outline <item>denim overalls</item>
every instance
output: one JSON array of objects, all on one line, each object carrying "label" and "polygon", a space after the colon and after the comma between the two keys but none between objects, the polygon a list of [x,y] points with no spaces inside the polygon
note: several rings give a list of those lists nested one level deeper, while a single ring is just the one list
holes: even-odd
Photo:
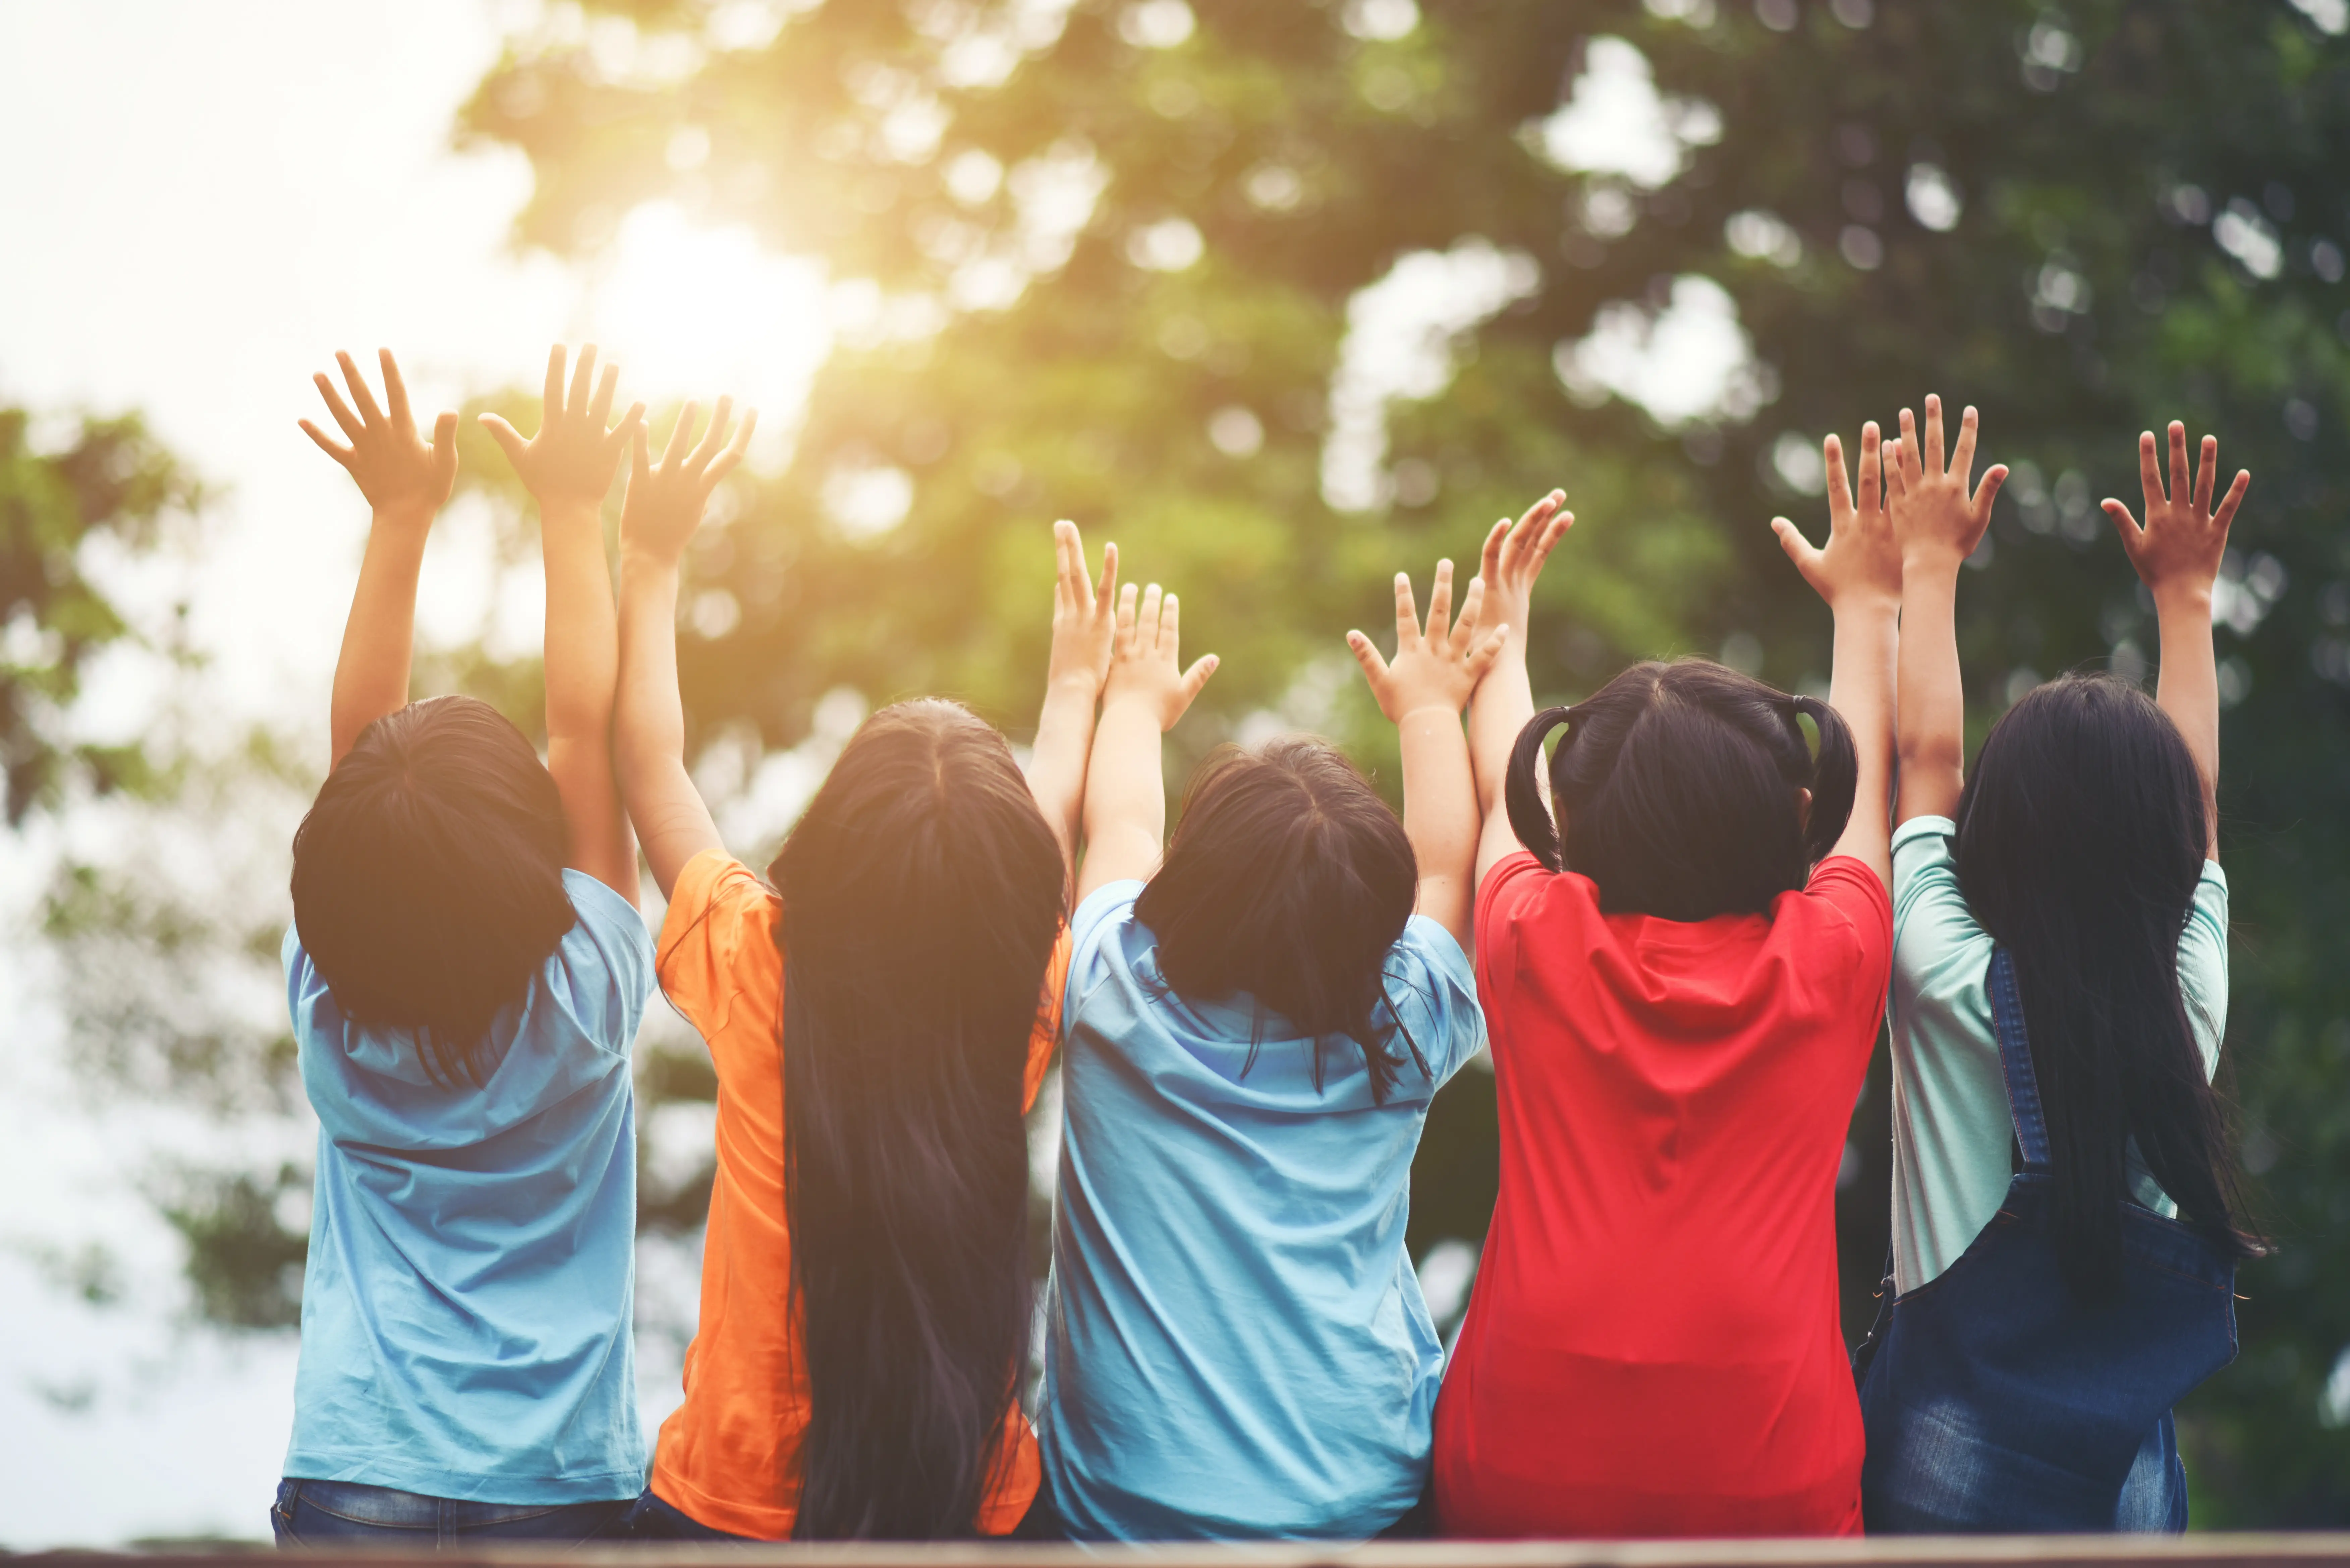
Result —
[{"label": "denim overalls", "polygon": [[2062,1277],[2051,1228],[2049,1145],[2012,960],[1996,949],[1988,971],[1995,1028],[2022,1163],[1999,1211],[1946,1273],[1895,1299],[1889,1272],[1878,1321],[1854,1357],[1867,1442],[1862,1483],[1866,1527],[1870,1533],[2184,1530],[2187,1519],[2186,1477],[2176,1450],[2171,1406],[2234,1356],[2233,1264],[2190,1227],[2129,1202],[2123,1207],[2123,1285],[2112,1303],[2089,1306],[2074,1300]]}]

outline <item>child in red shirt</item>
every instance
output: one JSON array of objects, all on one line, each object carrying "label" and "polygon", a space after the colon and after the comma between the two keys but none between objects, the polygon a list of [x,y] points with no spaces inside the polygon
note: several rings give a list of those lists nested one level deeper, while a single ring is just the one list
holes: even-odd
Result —
[{"label": "child in red shirt", "polygon": [[[1583,703],[1534,714],[1523,657],[1531,587],[1570,518],[1555,493],[1487,540],[1485,615],[1512,628],[1502,658],[1471,701],[1470,732],[1485,814],[1476,912],[1477,971],[1498,1079],[1502,1182],[1479,1277],[1435,1416],[1434,1501],[1445,1533],[1483,1536],[1697,1536],[1857,1533],[1864,1434],[1837,1321],[1834,1190],[1847,1124],[1882,1014],[1890,960],[1887,802],[1900,562],[1881,505],[1877,431],[1863,432],[1859,505],[1852,504],[1836,438],[1827,438],[1833,533],[1824,551],[1776,519],[1782,545],[1835,615],[1835,658],[1829,701],[1794,696],[1703,659],[1634,666]],[[1555,820],[1537,783],[1546,737],[1565,726],[1547,774]],[[1797,715],[1817,730],[1816,756]]]}]

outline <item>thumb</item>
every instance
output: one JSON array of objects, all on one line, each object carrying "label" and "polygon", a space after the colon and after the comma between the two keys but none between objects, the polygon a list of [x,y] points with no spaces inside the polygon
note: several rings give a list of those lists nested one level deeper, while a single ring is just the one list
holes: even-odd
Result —
[{"label": "thumb", "polygon": [[512,425],[499,415],[484,412],[479,416],[479,423],[485,429],[504,452],[510,462],[519,470],[528,445]]},{"label": "thumb", "polygon": [[1347,645],[1375,692],[1388,680],[1388,665],[1370,639],[1359,630],[1350,630],[1347,635]]},{"label": "thumb", "polygon": [[1505,623],[1497,625],[1471,649],[1464,663],[1472,678],[1482,679],[1498,659],[1506,642],[1509,629]]},{"label": "thumb", "polygon": [[2009,472],[2007,466],[2001,463],[1987,470],[1979,483],[1971,504],[1975,515],[1980,519],[1987,516],[1999,491]]},{"label": "thumb", "polygon": [[2133,556],[2145,534],[2124,502],[2109,497],[2102,503],[2102,507],[2116,528],[2126,552]]},{"label": "thumb", "polygon": [[1210,654],[1200,658],[1184,675],[1182,682],[1183,700],[1187,705],[1196,699],[1221,663],[1217,656]]},{"label": "thumb", "polygon": [[1808,543],[1799,528],[1784,516],[1772,518],[1771,526],[1784,553],[1798,568],[1808,576],[1821,553]]}]

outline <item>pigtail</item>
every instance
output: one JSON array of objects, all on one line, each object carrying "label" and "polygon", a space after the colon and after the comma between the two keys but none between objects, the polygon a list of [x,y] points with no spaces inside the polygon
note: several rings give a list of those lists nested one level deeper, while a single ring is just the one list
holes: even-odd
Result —
[{"label": "pigtail", "polygon": [[1558,834],[1553,816],[1542,799],[1536,775],[1543,760],[1543,747],[1551,731],[1569,722],[1571,708],[1563,704],[1541,711],[1523,727],[1514,744],[1505,781],[1504,797],[1509,822],[1519,842],[1546,868],[1555,873],[1564,869]]},{"label": "pigtail", "polygon": [[1854,809],[1857,777],[1856,750],[1849,726],[1828,704],[1813,696],[1790,697],[1791,712],[1811,716],[1818,732],[1818,748],[1812,763],[1809,787],[1812,794],[1805,836],[1807,857],[1814,864],[1825,857],[1844,833]]}]

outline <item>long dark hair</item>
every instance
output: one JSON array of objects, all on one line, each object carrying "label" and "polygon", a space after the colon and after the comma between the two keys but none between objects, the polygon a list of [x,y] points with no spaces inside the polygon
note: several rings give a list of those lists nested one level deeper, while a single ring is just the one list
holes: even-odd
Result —
[{"label": "long dark hair", "polygon": [[800,1539],[968,1537],[1002,1461],[1001,1434],[1028,1351],[1032,1307],[1023,1096],[1024,1067],[1066,898],[1062,855],[1001,734],[958,704],[936,700],[903,703],[875,713],[850,741],[768,870],[781,897],[786,1204],[811,1407],[804,1444],[795,1534]]},{"label": "long dark hair", "polygon": [[559,793],[529,742],[494,709],[473,698],[446,696],[409,704],[364,729],[328,778],[295,835],[291,891],[299,939],[342,1012],[359,1023],[415,1030],[428,1071],[441,1082],[483,1081],[482,1048],[497,1013],[524,996],[532,978],[576,922],[562,877],[567,836]]},{"label": "long dark hair", "polygon": [[[1576,871],[1596,883],[1601,909],[1692,922],[1728,913],[1766,912],[1778,895],[1806,886],[1811,869],[1841,836],[1854,805],[1857,759],[1847,725],[1827,704],[1811,697],[1792,696],[1714,662],[1692,659],[1628,668],[1583,703],[1549,709],[1526,724],[1515,743],[1504,787],[1509,820],[1521,843],[1550,869]],[[1537,786],[1543,747],[1550,731],[1568,726],[1549,763],[1550,793],[1565,825],[1564,842]],[[1815,756],[1797,716],[1810,716],[1819,735]],[[1812,792],[1808,814],[1800,808],[1798,790]]]},{"label": "long dark hair", "polygon": [[[1383,965],[1412,913],[1418,886],[1415,855],[1397,816],[1346,757],[1317,741],[1292,736],[1254,750],[1224,749],[1196,770],[1163,866],[1137,899],[1136,918],[1155,935],[1165,981],[1180,993],[1212,1001],[1243,992],[1315,1042],[1317,1084],[1329,1042],[1350,1039],[1364,1054],[1375,1102],[1384,1102],[1400,1067],[1376,1015],[1383,1009]],[[1386,1009],[1407,1054],[1424,1076],[1429,1064],[1391,1008]]]},{"label": "long dark hair", "polygon": [[2040,687],[2010,709],[1988,735],[1958,808],[1954,866],[1974,917],[2012,954],[2051,1138],[2054,1220],[2068,1284],[2085,1298],[2107,1298],[2119,1288],[2130,1139],[2165,1192],[2225,1251],[2242,1258],[2263,1249],[2242,1222],[2222,1103],[2210,1085],[2188,1019],[2176,961],[2205,856],[2208,826],[2202,782],[2189,749],[2168,717],[2137,687],[2112,677],[2072,675]]}]

